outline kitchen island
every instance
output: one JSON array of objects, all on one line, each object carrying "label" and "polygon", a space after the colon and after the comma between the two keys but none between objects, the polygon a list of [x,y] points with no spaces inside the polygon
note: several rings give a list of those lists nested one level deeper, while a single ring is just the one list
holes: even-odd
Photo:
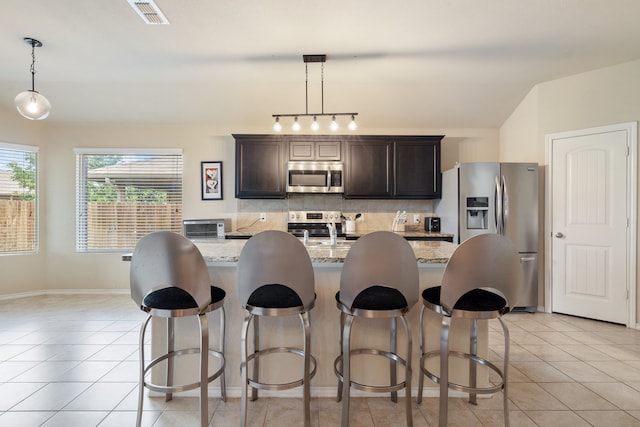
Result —
[{"label": "kitchen island", "polygon": [[[336,306],[335,295],[338,291],[343,262],[353,242],[339,239],[336,245],[329,245],[322,241],[311,240],[307,247],[315,272],[316,305],[310,312],[312,336],[311,351],[318,361],[317,373],[311,383],[313,396],[326,397],[335,396],[337,382],[333,369],[334,360],[339,351],[339,312]],[[235,297],[235,279],[238,257],[246,240],[220,240],[196,243],[207,263],[213,283],[228,292],[225,307],[227,319],[226,338],[226,368],[228,395],[232,397],[240,397],[240,378],[239,371],[241,326],[244,312]],[[420,289],[439,285],[447,262],[457,245],[449,242],[435,241],[410,241],[419,269]],[[292,346],[300,345],[301,337],[297,315],[283,318],[261,318],[262,324],[281,332],[267,334],[263,336],[264,345]],[[354,324],[353,346],[365,345],[388,349],[389,341],[387,319],[369,319]],[[290,381],[300,377],[301,361],[295,356],[279,354],[271,359],[267,357],[261,364],[261,372],[266,380],[275,382]],[[386,359],[359,356],[359,361],[365,363],[354,363],[353,370],[354,380],[382,384],[388,381],[388,363]],[[419,354],[419,313],[421,306],[421,298],[408,315],[413,337],[412,366],[413,370],[412,389],[417,389]],[[176,333],[180,344],[197,342],[198,333],[195,321],[191,319],[178,319]],[[440,318],[430,312],[426,318],[428,343],[429,348],[438,348]],[[165,346],[164,327],[153,327],[153,352],[160,352]],[[211,315],[210,326],[213,344],[217,338],[217,315]],[[186,364],[177,369],[177,374],[189,370],[189,376],[195,374],[197,364]],[[481,352],[486,350],[486,325],[483,325],[479,339]],[[437,395],[437,386],[426,380],[425,395]],[[301,396],[301,388],[275,393],[279,396]],[[457,343],[453,332],[453,345],[467,348],[467,340]],[[219,389],[212,386],[210,390],[215,396]],[[399,331],[399,344],[405,339]],[[161,326],[162,322],[158,320],[154,325]],[[163,374],[155,371],[154,376]]]},{"label": "kitchen island", "polygon": [[[208,241],[195,242],[209,266],[216,266],[237,263],[239,255],[246,241],[242,239],[212,239]],[[315,265],[322,264],[343,263],[349,249],[354,240],[338,239],[335,245],[329,245],[328,239],[311,239],[306,247],[312,262]],[[445,264],[457,246],[453,243],[440,241],[408,241],[416,255],[417,264]]]}]

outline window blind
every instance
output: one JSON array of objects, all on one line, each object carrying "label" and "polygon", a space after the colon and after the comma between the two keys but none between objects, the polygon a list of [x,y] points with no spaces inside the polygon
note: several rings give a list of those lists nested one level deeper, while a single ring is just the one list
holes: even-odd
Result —
[{"label": "window blind", "polygon": [[1,143],[0,148],[0,254],[35,253],[38,248],[37,169],[37,147],[33,147]]},{"label": "window blind", "polygon": [[164,230],[181,232],[182,222],[182,154],[153,153],[148,150],[137,151],[128,149],[118,152],[105,151],[93,152],[76,151],[77,178],[76,247],[78,252],[132,250],[140,238],[153,231]]}]

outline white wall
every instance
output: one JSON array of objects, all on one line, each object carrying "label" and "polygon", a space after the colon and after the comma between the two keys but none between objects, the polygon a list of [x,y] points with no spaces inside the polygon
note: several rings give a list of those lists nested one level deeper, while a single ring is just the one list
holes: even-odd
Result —
[{"label": "white wall", "polygon": [[537,85],[525,97],[500,129],[500,160],[506,162],[536,162],[543,165],[545,159],[544,150],[544,146],[538,143],[539,121],[539,91]]},{"label": "white wall", "polygon": [[[31,292],[43,288],[45,281],[45,271],[44,267],[46,256],[46,238],[40,237],[40,250],[37,254],[12,256],[0,256],[0,294],[7,293],[13,294],[18,293]],[[34,122],[24,119],[14,110],[8,110],[0,108],[0,142],[36,146],[40,147],[39,157],[40,161],[48,154],[45,143],[45,126],[39,122]],[[46,200],[46,196],[39,198],[39,206],[41,218],[41,224],[46,221],[42,207]],[[41,176],[40,183],[41,188],[46,188],[46,184]],[[40,163],[41,170],[45,171],[45,166]],[[17,120],[18,116],[23,120]]]},{"label": "white wall", "polygon": [[[129,288],[128,263],[121,261],[121,253],[76,253],[75,248],[75,160],[74,148],[83,147],[168,148],[182,148],[184,157],[183,211],[191,217],[209,217],[235,213],[236,208],[233,185],[234,141],[230,135],[218,135],[215,130],[202,127],[123,125],[84,125],[52,125],[48,131],[49,152],[46,160],[47,168],[46,179],[55,185],[48,186],[47,221],[40,231],[47,235],[47,289],[116,289]],[[200,161],[222,161],[224,174],[223,187],[224,201],[202,201],[200,195]]]},{"label": "white wall", "polygon": [[[640,61],[630,62],[539,84],[531,91],[501,128],[500,135],[501,159],[535,161],[544,165],[546,161],[545,135],[565,131],[636,121],[640,120]],[[640,292],[637,292],[638,298],[637,304],[640,308]]]},{"label": "white wall", "polygon": [[[129,286],[129,264],[121,260],[121,253],[75,253],[75,159],[74,148],[85,147],[147,148],[179,148],[183,150],[184,160],[183,215],[187,217],[234,217],[239,206],[235,197],[235,146],[232,133],[270,133],[271,120],[268,120],[265,128],[224,129],[201,126],[126,124],[63,124],[52,122],[33,122],[25,120],[13,111],[0,111],[0,141],[40,145],[40,224],[41,250],[38,255],[22,255],[0,256],[0,295],[14,294],[43,290],[82,290],[86,289],[127,290]],[[443,134],[455,141],[465,141],[465,152],[473,151],[470,141],[483,147],[479,152],[497,154],[498,133],[493,129],[405,129],[400,132],[396,129],[367,129],[367,134]],[[200,195],[200,161],[223,161],[223,201],[202,201]]]}]

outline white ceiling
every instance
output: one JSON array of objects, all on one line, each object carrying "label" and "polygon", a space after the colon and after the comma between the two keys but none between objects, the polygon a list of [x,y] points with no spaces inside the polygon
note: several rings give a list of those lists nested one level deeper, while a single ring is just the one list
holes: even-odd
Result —
[{"label": "white ceiling", "polygon": [[[398,0],[393,2],[368,0],[156,0],[170,22],[169,26],[145,25],[125,0],[5,0],[0,16],[0,105],[11,109],[16,93],[30,88],[30,46],[23,42],[23,36],[39,39],[45,46],[36,50],[36,89],[49,99],[53,107],[48,122],[149,122],[192,123],[220,126],[262,126],[269,133],[274,113],[299,113],[305,111],[305,72],[302,54],[327,54],[324,70],[324,111],[359,112],[360,128],[436,129],[443,128],[498,128],[535,84],[640,58],[640,0]],[[320,111],[320,66],[309,64],[309,111]]]}]

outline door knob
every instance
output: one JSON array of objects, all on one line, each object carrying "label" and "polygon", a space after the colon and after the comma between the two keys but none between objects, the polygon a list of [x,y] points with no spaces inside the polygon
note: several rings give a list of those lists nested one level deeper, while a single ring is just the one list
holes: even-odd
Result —
[{"label": "door knob", "polygon": [[557,238],[563,238],[564,236],[564,234],[560,232],[557,232],[555,236]]}]

